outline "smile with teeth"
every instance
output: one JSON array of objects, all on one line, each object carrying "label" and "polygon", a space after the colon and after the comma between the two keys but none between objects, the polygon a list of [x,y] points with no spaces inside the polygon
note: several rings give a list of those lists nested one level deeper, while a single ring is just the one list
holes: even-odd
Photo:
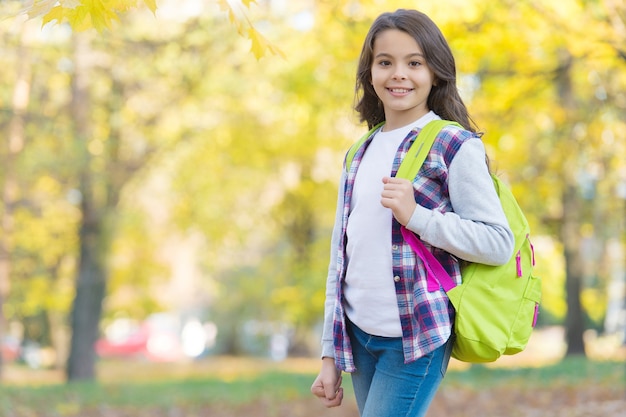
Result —
[{"label": "smile with teeth", "polygon": [[388,88],[388,92],[389,91],[392,93],[400,94],[404,94],[408,93],[413,90],[412,89],[404,88]]}]

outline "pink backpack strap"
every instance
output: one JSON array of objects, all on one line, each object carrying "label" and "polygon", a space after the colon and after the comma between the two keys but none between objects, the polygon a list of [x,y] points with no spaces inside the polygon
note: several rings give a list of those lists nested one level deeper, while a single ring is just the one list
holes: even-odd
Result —
[{"label": "pink backpack strap", "polygon": [[405,241],[409,244],[416,254],[422,261],[427,271],[427,291],[432,292],[437,291],[441,287],[447,292],[456,286],[456,284],[440,263],[434,256],[417,237],[414,233],[410,231],[403,226],[401,226],[401,232]]}]

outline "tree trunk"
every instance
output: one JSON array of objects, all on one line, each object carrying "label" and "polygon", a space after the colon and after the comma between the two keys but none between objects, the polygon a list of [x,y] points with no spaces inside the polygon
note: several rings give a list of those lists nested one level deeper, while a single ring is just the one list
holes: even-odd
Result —
[{"label": "tree trunk", "polygon": [[566,297],[567,301],[566,330],[567,355],[585,355],[585,350],[583,337],[584,329],[584,317],[580,299],[580,295],[582,287],[583,261],[581,250],[581,237],[580,233],[581,213],[582,208],[577,186],[573,185],[566,185],[563,194],[563,220],[561,232],[561,237],[564,247],[566,274]]},{"label": "tree trunk", "polygon": [[[6,146],[2,156],[2,168],[4,176],[4,181],[2,187],[2,212],[1,225],[2,229],[0,243],[0,342],[3,338],[7,328],[7,321],[4,315],[4,303],[9,294],[12,265],[11,257],[13,250],[13,236],[14,227],[13,208],[19,198],[15,166],[16,160],[23,148],[25,140],[24,135],[25,116],[30,99],[31,73],[31,65],[27,49],[21,41],[17,51],[17,69],[11,105],[12,115],[9,123]],[[2,354],[0,357],[0,375],[2,374],[3,362]],[[22,24],[22,36],[25,28]]]},{"label": "tree trunk", "polygon": [[[580,229],[582,221],[582,197],[579,192],[579,186],[576,176],[576,172],[579,166],[579,154],[576,139],[572,138],[570,129],[566,128],[563,137],[568,143],[572,150],[562,165],[562,179],[563,183],[562,200],[563,217],[560,232],[564,248],[564,253],[566,273],[566,282],[565,286],[567,303],[567,313],[565,322],[566,330],[567,355],[585,355],[583,336],[584,328],[584,322],[580,296],[584,271],[582,254]],[[555,84],[568,120],[576,120],[577,108],[571,76],[573,57],[567,50],[560,50],[560,64],[555,75]]]},{"label": "tree trunk", "polygon": [[[102,304],[106,291],[106,274],[103,260],[101,256],[102,250],[102,223],[97,214],[94,213],[89,202],[83,202],[83,219],[80,232],[80,255],[75,297],[72,310],[71,319],[72,334],[70,346],[70,353],[67,365],[67,380],[91,380],[95,378],[95,363],[96,359],[95,346],[99,332],[99,326],[102,309]],[[89,200],[87,196],[83,193],[83,200]]]},{"label": "tree trunk", "polygon": [[72,114],[75,125],[74,134],[79,146],[83,151],[80,172],[81,211],[82,215],[79,236],[79,264],[77,272],[76,291],[72,307],[71,320],[72,332],[69,357],[67,363],[67,380],[91,380],[95,378],[95,343],[98,337],[102,305],[106,290],[105,254],[107,245],[104,230],[104,209],[93,189],[95,185],[92,178],[90,154],[87,150],[87,143],[90,138],[90,98],[88,88],[89,73],[88,44],[80,35],[76,35],[74,57],[75,64],[72,82]]},{"label": "tree trunk", "polygon": [[[75,137],[77,148],[83,151],[81,165],[79,169],[82,219],[80,227],[80,255],[75,298],[72,311],[72,334],[67,369],[68,380],[87,379],[95,379],[95,345],[99,335],[99,326],[107,289],[108,273],[108,258],[111,248],[110,237],[115,228],[115,212],[120,196],[121,189],[138,169],[142,167],[151,150],[147,149],[141,157],[130,158],[121,151],[122,132],[120,124],[116,115],[124,105],[124,84],[108,71],[111,77],[111,91],[104,102],[93,102],[89,92],[89,81],[98,70],[102,71],[102,62],[97,61],[99,56],[92,53],[88,40],[79,35],[75,35],[75,65],[72,83],[72,114],[75,125]],[[101,138],[104,142],[105,152],[98,156],[100,163],[104,157],[105,169],[91,162],[94,157],[88,150],[88,143],[92,136],[92,122],[90,109],[97,107],[109,115],[109,130],[106,138]]]}]

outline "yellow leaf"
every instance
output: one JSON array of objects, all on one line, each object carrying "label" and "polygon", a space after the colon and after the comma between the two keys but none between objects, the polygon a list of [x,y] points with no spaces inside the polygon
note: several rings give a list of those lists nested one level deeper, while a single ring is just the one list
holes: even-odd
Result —
[{"label": "yellow leaf", "polygon": [[229,21],[234,25],[235,25],[237,31],[240,35],[244,35],[243,25],[240,18],[237,17],[234,9],[230,7],[230,5],[226,2],[225,2],[227,9],[224,10],[228,12]]},{"label": "yellow leaf", "polygon": [[284,52],[273,44],[272,43],[268,43],[268,47],[271,54],[272,53],[274,55],[278,55],[282,57],[284,59],[286,59],[286,56]]},{"label": "yellow leaf", "polygon": [[81,5],[81,0],[59,0],[59,3],[63,8],[68,9],[74,9],[79,6]]},{"label": "yellow leaf", "polygon": [[232,6],[229,0],[217,0],[217,1],[220,11],[225,12],[227,12],[229,16],[229,20],[233,23],[236,23],[239,19],[236,14],[236,8]]},{"label": "yellow leaf", "polygon": [[217,3],[221,11],[229,11],[231,8],[230,3],[229,5],[228,0],[218,0]]},{"label": "yellow leaf", "polygon": [[241,0],[242,4],[244,4],[248,9],[250,6],[250,4],[255,3],[256,3],[256,0]]},{"label": "yellow leaf", "polygon": [[74,30],[78,31],[82,31],[86,30],[92,26],[91,20],[88,14],[88,10],[82,5],[73,9],[66,9],[66,13],[67,20]]},{"label": "yellow leaf", "polygon": [[267,51],[275,55],[279,55],[285,57],[284,53],[274,46],[257,31],[253,26],[248,29],[248,35],[252,42],[251,49],[257,60],[264,56]]},{"label": "yellow leaf", "polygon": [[42,26],[45,26],[46,24],[55,20],[59,23],[63,22],[66,17],[65,10],[63,7],[59,6],[55,6],[48,12],[43,16],[42,22]]},{"label": "yellow leaf", "polygon": [[35,1],[31,7],[27,11],[27,15],[29,19],[36,17],[45,15],[50,12],[57,2],[57,0],[42,0],[40,1]]},{"label": "yellow leaf", "polygon": [[[34,0],[31,6],[24,8],[22,12],[30,18],[42,16],[44,25],[56,20],[58,24],[68,22],[76,31],[82,31],[93,27],[101,32],[106,29],[110,28],[113,21],[119,21],[118,13],[126,12],[138,6],[138,0]],[[154,14],[157,8],[156,0],[143,0],[143,2]],[[241,32],[240,22],[234,22],[238,24],[238,30]]]},{"label": "yellow leaf", "polygon": [[144,0],[144,2],[148,8],[153,12],[151,13],[155,13],[157,8],[156,0]]},{"label": "yellow leaf", "polygon": [[111,27],[111,22],[114,20],[118,20],[118,17],[116,13],[105,6],[101,0],[91,0],[91,7],[89,11],[90,16],[93,24],[96,29],[100,32]]},{"label": "yellow leaf", "polygon": [[249,37],[252,41],[251,50],[257,59],[257,60],[261,58],[264,54],[267,48],[267,43],[263,37],[254,29],[250,27],[249,32]]},{"label": "yellow leaf", "polygon": [[126,12],[132,9],[137,7],[137,0],[109,0],[106,5],[108,9],[118,12]]}]

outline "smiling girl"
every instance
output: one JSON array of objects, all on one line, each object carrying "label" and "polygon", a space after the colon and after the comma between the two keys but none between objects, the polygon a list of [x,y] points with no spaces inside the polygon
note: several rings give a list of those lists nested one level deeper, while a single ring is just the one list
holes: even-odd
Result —
[{"label": "smiling girl", "polygon": [[[344,169],[340,182],[336,218],[331,241],[331,257],[327,280],[321,370],[310,390],[328,407],[340,406],[343,398],[341,371],[350,372],[359,411],[362,417],[417,417],[425,414],[446,371],[454,338],[453,333],[454,311],[443,289],[428,293],[425,267],[402,237],[400,229],[403,225],[424,241],[456,282],[460,283],[460,260],[496,265],[505,263],[511,256],[514,240],[489,174],[484,147],[456,87],[456,67],[450,48],[438,27],[423,13],[413,10],[399,10],[378,16],[367,34],[359,60],[356,87],[356,110],[371,129],[381,123],[355,155],[349,170]],[[421,169],[413,181],[394,177],[400,163],[419,132],[429,121],[441,118],[458,122],[463,128],[448,126],[440,132]]]}]

